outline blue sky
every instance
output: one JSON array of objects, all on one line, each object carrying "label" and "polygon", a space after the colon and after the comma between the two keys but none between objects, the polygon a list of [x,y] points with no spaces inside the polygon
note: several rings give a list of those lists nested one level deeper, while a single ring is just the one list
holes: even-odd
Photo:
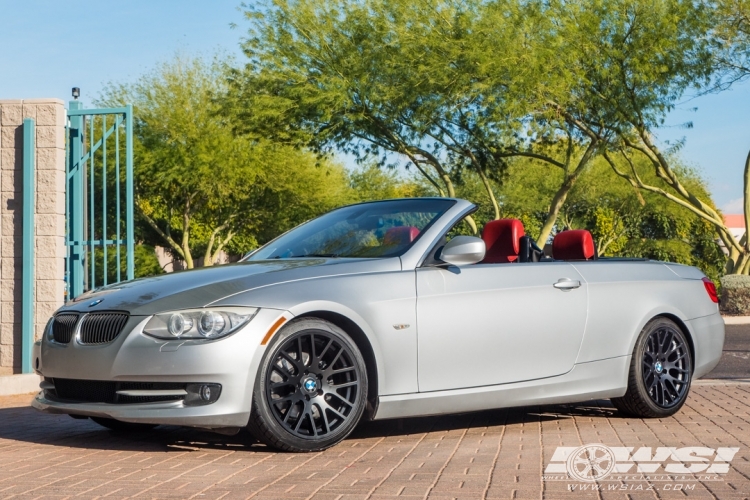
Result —
[{"label": "blue sky", "polygon": [[[71,86],[81,87],[83,101],[90,103],[107,82],[132,80],[148,70],[156,63],[169,58],[177,52],[193,55],[210,55],[218,51],[237,56],[242,61],[239,42],[244,33],[242,14],[237,10],[240,0],[130,0],[117,2],[100,0],[0,0],[0,93],[0,99],[55,97],[69,101]],[[687,162],[696,167],[708,182],[716,203],[728,213],[741,213],[742,186],[744,161],[750,148],[750,84],[744,84],[721,94],[701,97],[683,104],[668,117],[668,127],[659,132],[660,140],[673,141],[685,137],[687,141],[682,153]],[[693,129],[680,128],[680,123],[693,122]],[[238,29],[229,29],[232,22],[239,24]]]}]

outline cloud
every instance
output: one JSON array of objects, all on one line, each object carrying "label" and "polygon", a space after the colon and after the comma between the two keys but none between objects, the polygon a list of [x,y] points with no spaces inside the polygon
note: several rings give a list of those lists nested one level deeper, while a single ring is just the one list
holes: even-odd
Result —
[{"label": "cloud", "polygon": [[720,208],[726,214],[740,214],[744,212],[744,198],[738,198],[729,201]]}]

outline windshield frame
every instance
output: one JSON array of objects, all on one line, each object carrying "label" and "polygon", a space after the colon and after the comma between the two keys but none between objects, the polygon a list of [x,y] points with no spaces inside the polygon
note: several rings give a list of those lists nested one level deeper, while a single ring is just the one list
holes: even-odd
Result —
[{"label": "windshield frame", "polygon": [[453,198],[433,197],[415,197],[413,198],[403,198],[369,201],[338,207],[296,226],[274,238],[263,245],[244,256],[239,262],[253,261],[253,257],[266,248],[272,245],[282,238],[293,232],[297,231],[321,218],[342,210],[369,205],[400,202],[429,201],[446,203],[444,207],[421,229],[415,239],[396,252],[387,255],[357,256],[316,256],[312,255],[288,257],[269,257],[255,261],[272,261],[298,259],[321,258],[354,259],[384,259],[400,257],[409,251],[420,241],[427,231],[439,221],[456,206],[458,200]]}]

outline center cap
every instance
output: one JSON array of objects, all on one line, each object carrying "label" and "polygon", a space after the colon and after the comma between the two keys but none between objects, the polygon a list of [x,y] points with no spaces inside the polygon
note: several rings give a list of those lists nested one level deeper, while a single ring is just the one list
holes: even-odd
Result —
[{"label": "center cap", "polygon": [[663,370],[663,366],[661,362],[659,361],[657,361],[654,366],[655,370],[657,373],[661,373]]},{"label": "center cap", "polygon": [[313,393],[317,392],[318,388],[318,383],[316,379],[314,378],[310,377],[305,379],[304,379],[302,384],[305,391],[309,393]]}]

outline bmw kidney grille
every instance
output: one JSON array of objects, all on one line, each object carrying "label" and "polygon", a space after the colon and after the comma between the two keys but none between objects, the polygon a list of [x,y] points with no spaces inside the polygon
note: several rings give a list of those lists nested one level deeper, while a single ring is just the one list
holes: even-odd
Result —
[{"label": "bmw kidney grille", "polygon": [[52,328],[52,334],[55,342],[65,344],[69,343],[75,331],[75,329],[79,316],[78,314],[62,313],[54,317]]},{"label": "bmw kidney grille", "polygon": [[128,320],[128,314],[124,313],[93,313],[87,315],[82,319],[80,328],[79,341],[81,344],[94,345],[112,342],[121,332]]}]

